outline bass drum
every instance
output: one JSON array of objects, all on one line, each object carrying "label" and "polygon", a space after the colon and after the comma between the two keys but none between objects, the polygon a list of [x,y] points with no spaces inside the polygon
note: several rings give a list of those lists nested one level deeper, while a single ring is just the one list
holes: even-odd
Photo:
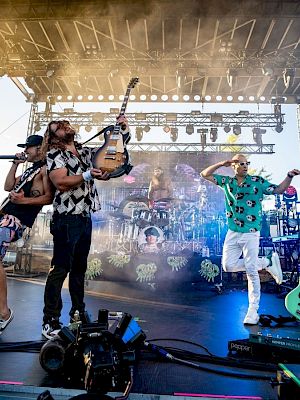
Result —
[{"label": "bass drum", "polygon": [[161,243],[165,241],[164,234],[163,230],[156,226],[152,225],[153,226],[148,226],[140,230],[138,237],[138,245],[141,246],[146,243],[146,238],[145,231],[149,229],[155,230],[157,234],[157,243]]},{"label": "bass drum", "polygon": [[118,211],[124,215],[130,218],[132,218],[137,215],[137,212],[141,210],[149,210],[147,197],[141,196],[134,195],[126,197],[123,201],[120,202]]}]

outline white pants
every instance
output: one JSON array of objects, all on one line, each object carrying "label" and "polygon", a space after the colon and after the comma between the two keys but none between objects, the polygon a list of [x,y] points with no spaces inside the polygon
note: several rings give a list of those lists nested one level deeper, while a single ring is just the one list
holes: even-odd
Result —
[{"label": "white pants", "polygon": [[[248,279],[248,294],[249,306],[253,307],[258,310],[260,299],[260,280],[258,271],[264,269],[269,265],[269,261],[266,257],[260,258],[258,257],[259,249],[259,240],[260,234],[259,232],[251,233],[241,233],[228,230],[224,243],[222,261],[222,265],[225,272],[236,272],[245,271]],[[243,259],[239,258],[243,253]]]}]

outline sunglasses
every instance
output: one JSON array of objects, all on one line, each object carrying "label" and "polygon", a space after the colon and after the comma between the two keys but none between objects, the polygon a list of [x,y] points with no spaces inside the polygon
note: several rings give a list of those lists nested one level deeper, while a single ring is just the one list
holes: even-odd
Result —
[{"label": "sunglasses", "polygon": [[246,161],[248,162],[240,162],[238,163],[240,167],[241,166],[249,166],[250,165],[250,161]]}]

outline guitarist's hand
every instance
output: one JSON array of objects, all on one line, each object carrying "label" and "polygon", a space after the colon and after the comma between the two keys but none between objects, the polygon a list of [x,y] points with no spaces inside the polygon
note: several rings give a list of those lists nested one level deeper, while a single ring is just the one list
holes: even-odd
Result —
[{"label": "guitarist's hand", "polygon": [[124,131],[129,129],[128,121],[125,115],[119,115],[116,120],[118,124],[122,125],[121,126],[121,129]]},{"label": "guitarist's hand", "polygon": [[91,174],[93,178],[94,179],[101,180],[105,180],[105,181],[110,179],[109,173],[107,171],[103,172],[99,169],[93,168],[91,169],[90,170]]},{"label": "guitarist's hand", "polygon": [[22,204],[24,201],[24,192],[25,191],[21,190],[17,192],[13,191],[12,190],[9,194],[9,198],[12,203],[17,204]]}]

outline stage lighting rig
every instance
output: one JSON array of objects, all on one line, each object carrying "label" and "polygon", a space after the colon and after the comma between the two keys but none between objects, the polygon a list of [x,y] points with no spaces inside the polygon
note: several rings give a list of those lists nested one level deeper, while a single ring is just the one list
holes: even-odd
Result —
[{"label": "stage lighting rig", "polygon": [[241,126],[236,124],[237,125],[235,125],[231,128],[233,129],[233,133],[234,135],[239,136],[241,133]]},{"label": "stage lighting rig", "polygon": [[210,139],[212,142],[216,142],[218,135],[218,129],[216,128],[211,128],[210,131]]},{"label": "stage lighting rig", "polygon": [[87,314],[80,321],[79,312],[74,313],[74,322],[67,327],[63,327],[56,336],[46,342],[40,350],[40,364],[48,373],[61,374],[68,380],[76,384],[80,383],[88,393],[95,393],[104,394],[110,391],[130,391],[133,377],[133,368],[136,358],[136,351],[144,342],[146,336],[138,324],[130,314],[121,312],[111,312],[101,309],[98,313],[98,318],[96,322],[91,322]]}]

